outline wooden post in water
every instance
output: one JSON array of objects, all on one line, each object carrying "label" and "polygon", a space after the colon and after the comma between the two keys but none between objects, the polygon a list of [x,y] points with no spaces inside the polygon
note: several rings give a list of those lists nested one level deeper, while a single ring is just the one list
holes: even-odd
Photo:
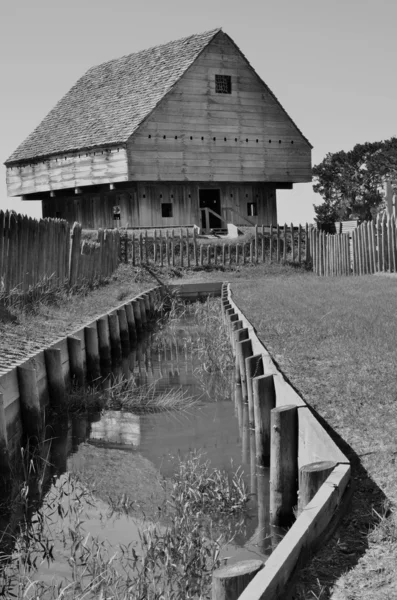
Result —
[{"label": "wooden post in water", "polygon": [[229,316],[228,328],[228,332],[231,345],[232,345],[233,325],[233,324],[239,320],[239,317],[237,313],[234,313]]},{"label": "wooden post in water", "polygon": [[234,346],[236,351],[235,370],[236,383],[241,384],[241,379],[240,366],[239,357],[237,354],[237,347],[240,342],[244,341],[249,339],[249,333],[248,328],[241,328],[234,332]]},{"label": "wooden post in water", "polygon": [[144,298],[141,296],[136,299],[139,301],[140,305],[140,309],[142,325],[142,326],[145,331],[147,324],[146,305]]},{"label": "wooden post in water", "polygon": [[42,431],[42,420],[36,374],[36,370],[32,368],[20,366],[17,369],[21,413],[24,430],[28,436],[37,437],[39,438]]},{"label": "wooden post in water", "polygon": [[141,332],[143,328],[143,325],[141,315],[140,301],[137,299],[133,299],[135,300],[132,300],[131,304],[133,308],[135,321],[137,332]]},{"label": "wooden post in water", "polygon": [[251,429],[255,428],[254,406],[253,401],[253,378],[264,374],[262,355],[258,354],[246,358],[245,363],[245,367],[247,378],[247,394],[249,410],[249,425]]},{"label": "wooden post in water", "polygon": [[212,577],[212,600],[237,600],[250,582],[263,567],[264,563],[260,560],[253,559],[243,561],[230,565],[224,566],[214,571]]},{"label": "wooden post in water", "polygon": [[271,412],[271,445],[270,468],[270,521],[272,525],[285,526],[291,524],[293,517],[293,510],[297,503],[298,477],[298,420],[297,407],[292,404],[275,408]]},{"label": "wooden post in water", "polygon": [[125,309],[128,326],[129,335],[130,341],[135,342],[137,338],[137,334],[134,313],[132,303],[129,302],[124,305],[124,309]]},{"label": "wooden post in water", "polygon": [[248,402],[248,396],[247,375],[245,365],[245,359],[253,355],[252,348],[252,343],[249,338],[236,344],[236,357],[238,361],[242,390],[243,402]]},{"label": "wooden post in water", "polygon": [[255,425],[256,445],[256,463],[259,470],[263,471],[264,468],[269,466],[270,461],[271,419],[271,411],[276,407],[276,396],[275,392],[274,379],[273,375],[261,375],[253,378],[253,398]]},{"label": "wooden post in water", "polygon": [[99,379],[101,375],[100,366],[99,344],[97,326],[84,327],[85,340],[87,373],[91,383]]},{"label": "wooden post in water", "polygon": [[313,498],[322,485],[337,465],[337,463],[333,461],[319,461],[321,462],[316,462],[305,465],[299,470],[299,492],[298,513],[299,515],[302,511]]},{"label": "wooden post in water", "polygon": [[225,324],[227,329],[229,329],[230,319],[230,317],[234,314],[235,314],[234,308],[230,307],[225,309]]},{"label": "wooden post in water", "polygon": [[116,311],[108,314],[109,330],[112,359],[119,362],[122,352],[121,343],[120,330],[119,319]]},{"label": "wooden post in water", "polygon": [[75,381],[78,386],[83,387],[85,383],[84,362],[82,344],[81,339],[73,336],[68,336],[67,341],[70,369],[71,379]]},{"label": "wooden post in water", "polygon": [[65,408],[66,396],[65,398],[66,390],[65,382],[63,374],[61,355],[61,350],[57,348],[49,348],[44,350],[44,354],[48,387],[50,402],[51,406],[57,409]]},{"label": "wooden post in water", "polygon": [[227,310],[233,309],[229,301],[227,299],[226,301],[222,301],[222,305],[223,319],[225,326],[227,322],[227,320],[226,322]]},{"label": "wooden post in water", "polygon": [[123,348],[129,348],[129,331],[127,318],[125,309],[126,308],[122,307],[117,309],[117,316],[119,321],[120,339]]},{"label": "wooden post in water", "polygon": [[152,312],[152,308],[150,300],[150,296],[149,293],[145,293],[140,296],[144,299],[145,303],[146,314],[147,320],[149,320],[151,316]]},{"label": "wooden post in water", "polygon": [[230,335],[233,352],[235,354],[236,351],[235,346],[235,332],[238,330],[242,329],[243,325],[243,324],[242,320],[236,320],[231,323],[231,333]]},{"label": "wooden post in water", "polygon": [[101,366],[105,369],[109,368],[111,364],[111,348],[110,343],[109,324],[107,315],[97,319],[98,345]]},{"label": "wooden post in water", "polygon": [[2,392],[0,392],[0,468],[3,472],[9,469],[9,459],[8,442],[7,425],[5,412],[4,405],[4,401]]}]

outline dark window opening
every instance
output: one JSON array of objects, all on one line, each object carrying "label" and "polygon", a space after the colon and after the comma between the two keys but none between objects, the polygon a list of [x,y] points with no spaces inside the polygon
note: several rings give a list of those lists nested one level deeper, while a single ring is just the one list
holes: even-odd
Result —
[{"label": "dark window opening", "polygon": [[173,215],[173,207],[172,203],[162,203],[161,205],[162,213],[162,217],[165,218],[171,218]]},{"label": "dark window opening", "polygon": [[247,215],[250,216],[257,216],[257,203],[255,202],[248,202],[247,205]]},{"label": "dark window opening", "polygon": [[216,93],[230,94],[232,93],[231,86],[231,76],[227,75],[215,75],[215,89]]}]

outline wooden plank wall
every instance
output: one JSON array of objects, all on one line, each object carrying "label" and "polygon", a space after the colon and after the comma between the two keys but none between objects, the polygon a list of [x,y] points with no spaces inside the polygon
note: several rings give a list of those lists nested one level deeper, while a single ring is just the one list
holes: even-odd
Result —
[{"label": "wooden plank wall", "polygon": [[[167,180],[256,182],[254,181],[305,182],[311,181],[311,149],[310,145],[253,70],[226,34],[219,34],[209,45],[127,143],[129,181]],[[215,74],[231,75],[232,94],[215,93]]]},{"label": "wooden plank wall", "polygon": [[26,216],[14,213],[0,211],[0,293],[7,295],[14,294],[23,295],[36,286],[44,283],[52,287],[68,284],[74,285],[78,283],[93,281],[110,276],[118,266],[120,245],[120,236],[117,230],[98,231],[98,240],[94,242],[81,242],[81,225],[76,223],[72,232],[78,232],[78,236],[71,238],[71,231],[67,221],[56,219],[48,219],[36,220]]},{"label": "wooden plank wall", "polygon": [[235,240],[216,238],[204,241],[198,238],[195,229],[184,228],[168,229],[164,232],[154,229],[149,235],[147,231],[143,232],[121,232],[121,259],[134,265],[149,264],[179,266],[200,266],[209,265],[228,266],[248,263],[255,264],[261,262],[276,262],[281,263],[290,262],[298,264],[309,263],[311,259],[311,249],[310,245],[311,229],[308,225],[296,227],[292,226],[256,226],[247,231],[245,238]]},{"label": "wooden plank wall", "polygon": [[126,149],[121,148],[104,148],[93,151],[61,155],[46,160],[33,162],[20,166],[13,166],[7,167],[7,190],[9,196],[19,196],[34,193],[65,189],[83,186],[126,181],[128,173]]},{"label": "wooden plank wall", "polygon": [[313,229],[311,233],[311,239],[313,270],[317,275],[332,276],[362,275],[380,272],[397,273],[397,228],[394,216],[388,218],[386,212],[382,215],[378,215],[376,221],[363,222],[355,229],[349,233],[332,235]]},{"label": "wooden plank wall", "polygon": [[[201,214],[199,208],[199,190],[215,188],[220,190],[221,210],[229,206],[242,215],[248,217],[247,204],[254,201],[257,205],[257,215],[249,218],[252,223],[277,225],[277,217],[276,189],[273,184],[259,183],[225,183],[213,184],[205,182],[180,183],[170,182],[138,182],[126,187],[123,191],[119,190],[52,198],[43,201],[43,216],[53,218],[60,216],[70,223],[79,222],[85,228],[95,229],[100,227],[107,228],[115,227],[116,223],[113,219],[113,207],[117,205],[121,208],[120,221],[116,224],[122,227],[171,227],[193,225],[201,226]],[[173,207],[173,216],[168,218],[162,217],[161,203],[171,203]]]}]

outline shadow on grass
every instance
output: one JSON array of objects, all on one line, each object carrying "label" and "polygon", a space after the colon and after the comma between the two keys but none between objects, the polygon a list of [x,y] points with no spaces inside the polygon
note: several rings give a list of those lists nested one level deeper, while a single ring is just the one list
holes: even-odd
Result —
[{"label": "shadow on grass", "polygon": [[[350,461],[352,470],[351,478],[352,492],[347,511],[341,520],[332,536],[325,543],[298,572],[294,581],[294,589],[289,596],[290,600],[305,600],[309,598],[325,600],[331,597],[333,588],[341,576],[356,565],[369,547],[368,535],[380,522],[383,518],[389,516],[388,500],[384,493],[369,475],[356,452],[303,397],[308,407],[321,425],[335,443]],[[272,357],[273,362],[291,387],[302,397],[299,391],[283,371],[277,361]]]}]

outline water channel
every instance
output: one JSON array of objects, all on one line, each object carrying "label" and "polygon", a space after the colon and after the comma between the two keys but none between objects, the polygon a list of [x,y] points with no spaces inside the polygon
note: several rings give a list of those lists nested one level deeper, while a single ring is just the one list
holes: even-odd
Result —
[{"label": "water channel", "polygon": [[[115,410],[74,415],[54,426],[48,459],[48,473],[54,486],[69,474],[76,475],[94,491],[95,505],[88,506],[84,516],[84,527],[86,531],[105,540],[115,547],[139,540],[139,529],[144,521],[158,515],[164,496],[164,487],[160,482],[172,477],[175,470],[177,457],[187,457],[193,450],[202,451],[212,467],[226,470],[230,475],[238,466],[243,469],[246,486],[251,493],[247,514],[234,531],[234,538],[222,548],[221,557],[231,563],[250,558],[266,559],[271,551],[272,542],[268,521],[268,474],[256,475],[254,457],[255,452],[253,433],[247,429],[245,415],[237,410],[233,370],[220,380],[215,373],[208,373],[195,344],[199,329],[188,314],[168,323],[160,329],[153,329],[142,336],[135,349],[125,356],[114,371],[116,381],[133,378],[138,386],[145,386],[164,393],[183,392],[196,401],[183,410],[137,414]],[[51,563],[40,566],[40,577],[66,576],[68,567],[60,550]],[[130,511],[110,510],[122,498]]]}]

